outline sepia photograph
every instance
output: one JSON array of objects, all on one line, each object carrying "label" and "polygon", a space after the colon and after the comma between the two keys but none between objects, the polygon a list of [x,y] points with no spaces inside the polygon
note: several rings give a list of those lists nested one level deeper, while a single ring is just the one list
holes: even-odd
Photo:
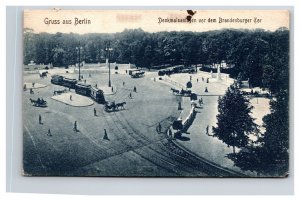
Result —
[{"label": "sepia photograph", "polygon": [[127,177],[159,177],[276,178],[289,177],[289,129],[290,31],[290,14],[288,10],[91,10],[71,10],[54,9],[50,10],[23,10],[23,100],[22,104],[23,120],[23,176]]}]

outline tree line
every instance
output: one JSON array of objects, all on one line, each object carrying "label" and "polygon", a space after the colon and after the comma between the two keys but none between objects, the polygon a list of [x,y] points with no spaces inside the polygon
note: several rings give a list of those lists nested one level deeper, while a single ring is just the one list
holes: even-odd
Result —
[{"label": "tree line", "polygon": [[24,64],[28,64],[32,60],[37,63],[42,63],[46,64],[51,63],[55,66],[62,67],[72,65],[78,62],[78,49],[75,47],[82,47],[81,52],[81,61],[88,63],[104,63],[107,56],[107,47],[112,48],[110,59],[112,62],[123,63],[132,63],[139,67],[154,68],[158,66],[183,65],[187,66],[200,64],[205,65],[219,63],[223,60],[236,66],[230,70],[231,76],[235,78],[240,74],[244,80],[249,79],[251,86],[264,86],[272,90],[277,90],[278,84],[287,84],[283,81],[288,77],[287,67],[289,55],[289,31],[285,28],[280,28],[274,32],[266,31],[261,29],[251,30],[239,30],[229,29],[201,32],[176,32],[178,31],[152,33],[146,32],[141,29],[132,29],[117,33],[112,34],[96,33],[83,34],[83,35],[72,33],[59,33],[54,34],[46,33],[35,33],[30,29],[24,29]]}]

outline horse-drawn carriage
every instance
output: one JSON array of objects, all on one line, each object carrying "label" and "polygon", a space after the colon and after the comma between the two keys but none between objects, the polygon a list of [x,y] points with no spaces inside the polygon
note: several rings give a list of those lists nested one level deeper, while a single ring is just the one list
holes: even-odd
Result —
[{"label": "horse-drawn carriage", "polygon": [[39,98],[36,100],[30,98],[31,104],[36,107],[47,107],[47,101],[46,101],[41,98],[42,99]]},{"label": "horse-drawn carriage", "polygon": [[108,112],[118,111],[122,109],[125,109],[124,104],[125,106],[126,102],[116,103],[115,102],[115,101],[111,102],[106,102],[104,106],[105,111]]},{"label": "horse-drawn carriage", "polygon": [[180,90],[172,88],[171,87],[171,92],[172,90],[173,94],[177,95],[190,97],[192,93],[191,90],[186,90],[182,89]]}]

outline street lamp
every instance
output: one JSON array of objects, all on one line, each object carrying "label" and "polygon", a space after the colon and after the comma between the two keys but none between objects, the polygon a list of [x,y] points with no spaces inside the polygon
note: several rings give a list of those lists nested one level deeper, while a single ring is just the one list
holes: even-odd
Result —
[{"label": "street lamp", "polygon": [[83,49],[82,46],[78,46],[80,47],[76,47],[76,49],[78,52],[79,68],[79,75],[78,80],[81,80],[80,72],[81,58],[80,51]]},{"label": "street lamp", "polygon": [[111,83],[110,74],[111,74],[110,69],[110,52],[113,50],[110,46],[110,42],[108,42],[108,44],[106,48],[105,49],[107,52],[107,58],[108,56],[107,60],[108,58],[109,70],[109,78],[108,87],[111,87]]}]

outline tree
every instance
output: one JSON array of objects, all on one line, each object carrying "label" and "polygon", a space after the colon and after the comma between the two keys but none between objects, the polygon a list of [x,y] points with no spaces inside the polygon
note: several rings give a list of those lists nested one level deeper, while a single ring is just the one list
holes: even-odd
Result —
[{"label": "tree", "polygon": [[270,102],[271,113],[267,115],[263,118],[264,124],[266,131],[263,135],[260,141],[262,141],[262,148],[264,152],[266,167],[265,171],[269,173],[277,174],[279,175],[286,174],[288,170],[289,162],[289,117],[289,113],[288,109],[289,99],[288,90],[281,90],[277,95],[275,99]]},{"label": "tree", "polygon": [[254,133],[258,131],[257,126],[254,122],[254,119],[250,115],[253,106],[251,106],[248,99],[244,98],[240,91],[236,85],[231,85],[226,92],[224,96],[219,98],[218,103],[218,109],[219,113],[217,116],[217,127],[213,129],[213,136],[221,140],[229,146],[233,146],[233,153],[235,153],[235,147],[244,147],[248,144],[249,134]]},{"label": "tree", "polygon": [[267,115],[263,118],[264,126],[266,129],[265,133],[255,142],[247,147],[236,154],[228,154],[228,158],[234,161],[235,165],[245,171],[249,170],[257,172],[259,176],[261,173],[267,176],[285,176],[288,174],[289,162],[289,139],[288,96],[288,90],[281,90],[277,95],[275,99],[271,101],[270,105],[271,113]]}]

